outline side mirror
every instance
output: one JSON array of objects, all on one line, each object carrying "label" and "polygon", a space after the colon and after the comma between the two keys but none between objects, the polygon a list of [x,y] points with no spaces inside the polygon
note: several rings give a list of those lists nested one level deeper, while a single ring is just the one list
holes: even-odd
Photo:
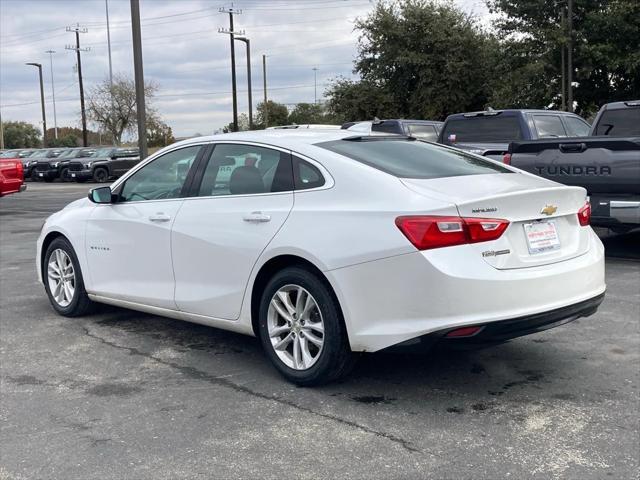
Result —
[{"label": "side mirror", "polygon": [[110,187],[107,186],[95,188],[90,191],[88,195],[88,199],[94,203],[99,204],[108,204],[112,203],[112,193]]}]

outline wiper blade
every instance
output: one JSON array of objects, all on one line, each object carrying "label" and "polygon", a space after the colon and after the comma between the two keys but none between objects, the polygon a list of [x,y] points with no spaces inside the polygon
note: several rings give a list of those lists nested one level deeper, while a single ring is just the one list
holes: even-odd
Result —
[{"label": "wiper blade", "polygon": [[362,135],[346,137],[341,140],[356,142],[378,141],[385,140],[403,140],[414,141],[418,139],[413,136],[390,134],[392,135]]}]

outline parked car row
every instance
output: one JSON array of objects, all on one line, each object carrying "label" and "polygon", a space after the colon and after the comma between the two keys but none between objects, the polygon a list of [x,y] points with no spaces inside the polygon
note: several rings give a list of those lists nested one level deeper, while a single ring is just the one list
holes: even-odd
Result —
[{"label": "parked car row", "polygon": [[105,182],[119,177],[139,162],[140,158],[138,148],[98,147],[78,147],[74,148],[17,149],[0,152],[0,161],[20,161],[25,180],[52,182],[56,180],[84,182],[90,180],[97,182]]}]

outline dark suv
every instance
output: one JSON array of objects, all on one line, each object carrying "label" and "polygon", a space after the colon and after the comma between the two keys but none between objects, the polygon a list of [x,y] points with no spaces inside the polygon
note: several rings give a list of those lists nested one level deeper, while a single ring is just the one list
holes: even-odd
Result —
[{"label": "dark suv", "polygon": [[504,155],[508,152],[509,143],[514,141],[588,136],[590,126],[586,121],[577,115],[570,112],[547,110],[513,109],[451,114],[447,117],[440,133],[438,142],[498,160],[502,160]]},{"label": "dark suv", "polygon": [[90,157],[75,160],[70,162],[68,166],[68,174],[71,179],[81,183],[91,179],[99,183],[105,182],[111,179],[119,177],[139,163],[140,159],[138,148],[119,148],[110,147],[97,149]]}]

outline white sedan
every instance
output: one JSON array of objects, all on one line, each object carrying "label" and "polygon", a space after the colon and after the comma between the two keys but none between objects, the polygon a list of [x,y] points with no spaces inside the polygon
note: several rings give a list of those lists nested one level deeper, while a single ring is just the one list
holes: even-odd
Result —
[{"label": "white sedan", "polygon": [[584,189],[564,186],[459,150],[406,137],[358,135],[348,131],[310,130],[257,131],[190,139],[162,149],[108,187],[97,188],[47,219],[37,243],[37,271],[54,309],[65,317],[86,314],[95,301],[258,336],[270,361],[290,381],[306,386],[334,380],[348,371],[355,352],[374,352],[388,347],[438,343],[493,343],[545,329],[595,312],[605,293],[603,246],[589,225],[590,209]]}]

